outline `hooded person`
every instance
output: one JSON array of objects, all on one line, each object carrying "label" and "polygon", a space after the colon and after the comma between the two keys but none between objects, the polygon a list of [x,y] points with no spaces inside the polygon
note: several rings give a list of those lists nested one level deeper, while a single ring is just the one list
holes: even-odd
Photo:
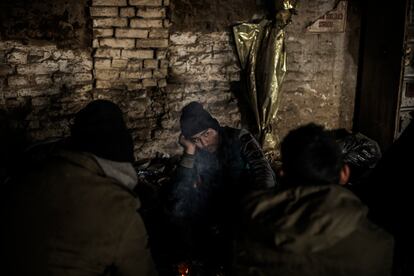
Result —
[{"label": "hooded person", "polygon": [[3,262],[2,269],[9,275],[156,275],[151,256],[147,246],[147,233],[143,222],[137,211],[140,205],[139,199],[131,192],[137,183],[137,176],[131,163],[134,159],[132,138],[127,129],[120,108],[115,104],[106,100],[98,100],[90,103],[76,114],[70,136],[63,145],[54,150],[31,171],[14,180],[10,199],[4,206],[2,213],[3,220],[8,226],[2,238]]},{"label": "hooded person", "polygon": [[205,273],[217,273],[217,267],[227,267],[230,256],[231,257],[229,245],[232,237],[232,220],[238,207],[238,195],[252,187],[275,188],[275,176],[258,143],[247,130],[221,126],[217,120],[197,102],[191,102],[182,109],[180,120],[181,133],[179,139],[184,151],[170,195],[170,208],[173,221],[179,227],[182,234],[181,247],[184,252],[181,258],[199,265],[199,270],[212,270]]},{"label": "hooded person", "polygon": [[241,231],[235,242],[234,275],[258,275],[323,276],[337,275],[372,276],[391,275],[393,248],[393,237],[367,219],[367,209],[352,192],[340,185],[347,183],[350,172],[348,166],[344,161],[340,146],[328,131],[315,124],[309,124],[290,131],[281,144],[282,163],[281,180],[281,189],[278,193],[257,190],[247,195],[244,202],[245,210],[244,222],[240,227]]}]

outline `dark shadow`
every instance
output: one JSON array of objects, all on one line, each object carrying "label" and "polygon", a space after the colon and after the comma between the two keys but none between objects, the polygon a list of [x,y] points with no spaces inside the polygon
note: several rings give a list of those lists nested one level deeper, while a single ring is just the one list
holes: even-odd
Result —
[{"label": "dark shadow", "polygon": [[2,185],[1,189],[4,188],[3,186],[7,181],[16,171],[19,166],[19,159],[28,143],[27,135],[26,134],[26,130],[21,122],[23,121],[20,117],[21,113],[16,113],[12,116],[9,112],[0,109],[0,185]]}]

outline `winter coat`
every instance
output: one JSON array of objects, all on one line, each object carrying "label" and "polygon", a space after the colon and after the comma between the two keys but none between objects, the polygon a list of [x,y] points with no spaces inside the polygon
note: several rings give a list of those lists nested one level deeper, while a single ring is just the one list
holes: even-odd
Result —
[{"label": "winter coat", "polygon": [[177,226],[179,234],[183,238],[176,247],[184,251],[184,258],[197,259],[214,263],[212,266],[225,263],[230,258],[233,222],[239,206],[239,198],[251,186],[262,188],[275,186],[275,176],[258,143],[248,131],[226,127],[221,127],[219,131],[220,143],[218,149],[214,154],[199,149],[194,156],[184,155],[178,169],[176,178],[170,195],[170,207],[173,224]]},{"label": "winter coat", "polygon": [[223,213],[223,204],[227,206],[233,199],[242,194],[251,187],[255,189],[264,188],[275,187],[276,183],[275,176],[258,143],[248,131],[244,130],[227,127],[221,127],[219,131],[220,142],[219,147],[216,153],[210,153],[199,149],[194,156],[184,154],[180,165],[177,174],[172,192],[173,210],[173,214],[178,217],[187,217],[193,219],[205,220],[212,219],[211,216],[216,217],[217,213]]},{"label": "winter coat", "polygon": [[323,276],[341,275],[358,276],[373,276],[390,275],[391,271],[393,248],[393,240],[390,235],[369,221],[366,216],[367,210],[353,193],[338,185],[327,185],[323,186],[300,186],[283,191],[277,194],[273,192],[259,192],[249,196],[246,212],[249,216],[238,237],[235,246],[234,275]]},{"label": "winter coat", "polygon": [[60,151],[35,169],[15,182],[9,199],[2,211],[2,245],[3,257],[2,274],[7,275],[59,276],[82,275],[154,275],[155,271],[147,244],[147,233],[142,219],[136,211],[140,204],[138,200],[127,186],[132,184],[136,176],[130,163],[114,162],[96,157],[90,154],[70,151]]}]

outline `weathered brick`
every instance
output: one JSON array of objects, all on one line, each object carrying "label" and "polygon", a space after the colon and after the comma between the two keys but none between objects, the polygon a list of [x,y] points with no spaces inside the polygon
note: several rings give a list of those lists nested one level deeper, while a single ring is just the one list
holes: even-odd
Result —
[{"label": "weathered brick", "polygon": [[129,4],[131,5],[140,6],[162,6],[162,0],[129,0]]},{"label": "weathered brick", "polygon": [[101,49],[97,49],[94,56],[97,57],[110,57],[119,58],[121,55],[121,50],[119,49],[107,49],[99,48]]},{"label": "weathered brick", "polygon": [[[213,44],[213,49],[212,47],[213,52],[228,51],[232,51],[233,49],[231,43],[227,42],[217,42]],[[221,40],[217,40],[215,41],[219,41]]]},{"label": "weathered brick", "polygon": [[112,67],[117,68],[125,68],[127,66],[128,62],[128,60],[126,59],[113,59],[112,62]]},{"label": "weathered brick", "polygon": [[160,68],[168,68],[169,63],[168,60],[164,60],[166,59],[160,61]]},{"label": "weathered brick", "polygon": [[[17,96],[17,90],[13,89],[11,90],[2,90],[2,93],[3,97],[0,97],[4,99],[17,98],[18,94]],[[9,100],[7,101],[12,101],[10,100]],[[1,85],[0,87],[1,89]]]},{"label": "weathered brick", "polygon": [[119,75],[119,71],[117,70],[95,70],[95,75],[96,79],[103,80],[114,80],[118,79]]},{"label": "weathered brick", "polygon": [[116,37],[131,38],[147,38],[148,36],[148,30],[136,29],[121,29],[117,28],[115,31],[115,35]]},{"label": "weathered brick", "polygon": [[122,57],[126,58],[145,59],[152,59],[154,56],[154,51],[152,50],[122,50]]},{"label": "weathered brick", "polygon": [[156,58],[159,59],[166,59],[167,51],[165,50],[156,50]]},{"label": "weathered brick", "polygon": [[45,95],[53,95],[58,94],[60,93],[60,89],[57,87],[53,87],[51,88],[46,89],[42,88],[37,89],[35,88],[26,88],[20,89],[17,91],[17,95],[20,97],[25,97],[29,96],[33,97]]},{"label": "weathered brick", "polygon": [[170,4],[170,0],[163,0],[163,5],[165,6],[169,6]]},{"label": "weathered brick", "polygon": [[128,26],[128,19],[126,18],[99,18],[97,19],[93,19],[93,27],[96,28],[119,27],[124,27]]},{"label": "weathered brick", "polygon": [[144,79],[151,78],[152,76],[152,72],[148,70],[143,70],[145,71],[124,71],[120,72],[120,78],[123,79]]},{"label": "weathered brick", "polygon": [[136,43],[136,47],[139,48],[164,48],[168,47],[168,39],[145,39],[141,40],[137,40]]},{"label": "weathered brick", "polygon": [[127,86],[128,91],[130,91],[139,90],[143,88],[142,83],[128,83]]},{"label": "weathered brick", "polygon": [[71,84],[83,83],[85,82],[92,81],[92,74],[88,72],[89,73],[82,73],[72,74],[68,73],[68,74],[61,73],[57,73],[53,75],[53,80],[55,83],[62,84],[60,83]]},{"label": "weathered brick", "polygon": [[[185,47],[185,51],[186,51],[192,54],[195,53],[201,53],[205,54],[206,53],[210,53],[212,52],[212,48],[211,45],[200,45],[196,44],[194,45]],[[184,54],[188,55],[188,53],[186,53]]]},{"label": "weathered brick", "polygon": [[168,19],[164,19],[163,22],[163,26],[164,28],[168,28],[172,26],[172,24],[170,20]]},{"label": "weathered brick", "polygon": [[189,69],[188,69],[186,64],[183,61],[183,63],[179,65],[175,64],[172,66],[171,67],[171,74],[175,76],[179,76],[181,75],[183,76],[187,74]]},{"label": "weathered brick", "polygon": [[107,37],[112,37],[114,33],[114,30],[112,28],[100,29],[94,28],[93,30],[93,34],[94,38]]},{"label": "weathered brick", "polygon": [[6,58],[7,58],[7,62],[13,64],[25,64],[27,63],[27,59],[28,55],[27,52],[19,51],[14,51],[10,53],[9,53]]},{"label": "weathered brick", "polygon": [[81,94],[88,93],[92,91],[93,89],[93,85],[91,84],[88,84],[84,85],[77,85],[74,89],[74,93]]},{"label": "weathered brick", "polygon": [[135,48],[135,39],[128,39],[110,38],[101,38],[99,42],[100,46],[103,46],[115,48],[126,48],[128,49]]},{"label": "weathered brick", "polygon": [[111,67],[111,59],[95,59],[94,66],[95,69],[110,69]]},{"label": "weathered brick", "polygon": [[30,51],[27,58],[27,63],[39,63],[43,61],[48,58],[49,53],[42,51]]},{"label": "weathered brick", "polygon": [[137,15],[138,17],[145,18],[165,18],[166,12],[165,8],[161,7],[153,8],[146,7],[142,8],[138,8]]},{"label": "weathered brick", "polygon": [[99,48],[99,40],[97,39],[93,39],[92,43],[92,47],[95,48]]},{"label": "weathered brick", "polygon": [[90,7],[90,13],[91,17],[117,17],[118,15],[118,7]]},{"label": "weathered brick", "polygon": [[149,38],[168,38],[169,36],[169,30],[167,29],[151,29],[149,33]]},{"label": "weathered brick", "polygon": [[167,77],[168,71],[168,69],[166,68],[161,68],[157,70],[154,70],[153,74],[154,78],[155,78],[159,79]]},{"label": "weathered brick", "polygon": [[231,73],[229,77],[229,81],[232,82],[236,81],[240,81],[240,73],[238,72],[236,73]]},{"label": "weathered brick", "polygon": [[30,83],[29,82],[26,76],[11,76],[7,78],[8,86],[13,87],[17,87],[26,86]]},{"label": "weathered brick", "polygon": [[197,43],[196,42],[199,36],[195,34],[192,32],[184,32],[182,33],[175,33],[170,36],[170,40],[173,45],[185,45]]},{"label": "weathered brick", "polygon": [[143,61],[141,60],[131,59],[133,60],[129,60],[127,67],[128,70],[138,70],[143,68]]},{"label": "weathered brick", "polygon": [[[71,50],[66,50],[62,52],[60,52],[59,58],[62,59],[71,59],[69,60],[75,59],[75,53]],[[54,57],[55,55],[58,52],[54,52]]]},{"label": "weathered brick", "polygon": [[47,62],[35,64],[21,65],[18,66],[17,69],[18,74],[36,74],[40,75],[45,74],[49,74],[55,72],[59,70],[59,64],[55,62],[47,61]]},{"label": "weathered brick", "polygon": [[112,87],[112,83],[111,81],[97,80],[96,83],[96,88],[101,89],[108,89]]},{"label": "weathered brick", "polygon": [[144,68],[153,69],[158,68],[158,60],[144,60]]},{"label": "weathered brick", "polygon": [[153,87],[157,86],[157,81],[153,79],[144,79],[142,82],[143,87]]},{"label": "weathered brick", "polygon": [[128,7],[126,8],[121,8],[120,11],[120,16],[123,17],[134,17],[135,15],[135,8],[133,7]]},{"label": "weathered brick", "polygon": [[166,87],[167,86],[167,82],[166,79],[161,79],[157,81],[158,87],[163,88],[161,87]]},{"label": "weathered brick", "polygon": [[5,64],[0,64],[0,76],[5,76],[13,73],[14,69],[12,66]]},{"label": "weathered brick", "polygon": [[130,24],[131,27],[134,28],[162,28],[163,26],[163,20],[153,19],[131,19]]},{"label": "weathered brick", "polygon": [[93,6],[127,6],[127,0],[93,0],[92,5]]},{"label": "weathered brick", "polygon": [[141,72],[137,71],[123,71],[121,72],[120,73],[120,79],[140,79],[141,77]]},{"label": "weathered brick", "polygon": [[53,83],[52,79],[50,75],[39,75],[41,76],[36,76],[35,79],[35,83],[38,85],[52,85]]},{"label": "weathered brick", "polygon": [[91,72],[86,72],[88,73],[79,73],[75,75],[74,74],[75,80],[75,81],[79,83],[79,82],[83,82],[92,81],[93,77]]},{"label": "weathered brick", "polygon": [[60,72],[72,73],[78,73],[87,71],[92,69],[93,65],[92,61],[90,60],[84,60],[79,62],[75,62],[68,60],[58,60],[57,62],[59,69]]}]

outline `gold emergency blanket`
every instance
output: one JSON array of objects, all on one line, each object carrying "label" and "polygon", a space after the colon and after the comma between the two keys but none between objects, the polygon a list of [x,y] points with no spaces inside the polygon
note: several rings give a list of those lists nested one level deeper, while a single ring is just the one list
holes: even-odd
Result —
[{"label": "gold emergency blanket", "polygon": [[277,12],[273,20],[263,19],[257,23],[244,23],[233,27],[233,31],[237,50],[241,65],[247,76],[247,89],[248,93],[247,98],[255,116],[258,138],[265,152],[269,152],[274,151],[278,143],[277,138],[272,135],[272,122],[276,115],[279,105],[281,87],[286,71],[285,27],[290,21],[291,15],[294,11],[296,1],[290,0],[277,0],[275,4]]}]

